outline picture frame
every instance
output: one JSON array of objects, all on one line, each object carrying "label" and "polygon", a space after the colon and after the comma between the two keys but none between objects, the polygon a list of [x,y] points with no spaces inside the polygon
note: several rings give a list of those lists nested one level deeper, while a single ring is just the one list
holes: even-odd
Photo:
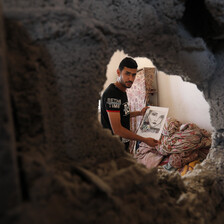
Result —
[{"label": "picture frame", "polygon": [[166,118],[168,114],[169,108],[164,107],[150,106],[146,111],[144,116],[143,117],[137,132],[137,134],[143,137],[150,137],[155,139],[158,140],[160,139],[166,119]]}]

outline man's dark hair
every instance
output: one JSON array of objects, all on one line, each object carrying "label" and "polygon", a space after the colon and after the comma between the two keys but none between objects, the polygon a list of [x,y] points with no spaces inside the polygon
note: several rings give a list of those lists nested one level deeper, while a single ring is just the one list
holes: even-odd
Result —
[{"label": "man's dark hair", "polygon": [[136,62],[133,58],[127,57],[125,58],[120,62],[119,66],[119,70],[122,71],[124,67],[130,68],[137,69],[138,66]]}]

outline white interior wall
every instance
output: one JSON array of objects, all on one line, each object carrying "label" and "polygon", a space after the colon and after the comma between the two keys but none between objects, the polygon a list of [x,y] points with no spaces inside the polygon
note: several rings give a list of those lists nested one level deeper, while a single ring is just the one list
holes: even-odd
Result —
[{"label": "white interior wall", "polygon": [[191,122],[197,124],[201,128],[203,128],[209,131],[212,131],[212,126],[211,126],[209,110],[209,105],[206,101],[201,91],[199,91],[196,85],[188,82],[184,82],[181,77],[172,75],[167,75],[162,72],[158,72],[157,78],[158,82],[159,100],[159,105],[162,107],[169,107],[169,112],[168,116],[172,116],[183,123]]},{"label": "white interior wall", "polygon": [[[196,85],[188,82],[184,82],[181,77],[172,75],[167,75],[159,70],[157,74],[158,90],[158,98],[159,106],[169,108],[169,112],[168,116],[172,116],[183,123],[191,122],[197,124],[201,128],[203,128],[209,131],[212,131],[212,127],[210,121],[209,106],[203,96],[202,92],[198,90]],[[107,80],[104,85],[102,92],[106,89],[109,84],[116,82],[117,76],[116,71],[118,67],[121,60],[128,55],[121,51],[116,51],[112,57],[107,67],[107,75],[106,73]],[[137,57],[135,59],[138,64],[138,69],[145,67],[154,67],[153,63],[147,58]]]},{"label": "white interior wall", "polygon": [[111,58],[111,59],[108,65],[107,66],[107,71],[106,75],[107,79],[104,85],[103,89],[101,93],[111,84],[109,83],[113,83],[116,82],[117,77],[117,73],[116,72],[118,67],[120,63],[123,58],[129,56],[122,51],[118,51],[118,49],[113,55]]}]

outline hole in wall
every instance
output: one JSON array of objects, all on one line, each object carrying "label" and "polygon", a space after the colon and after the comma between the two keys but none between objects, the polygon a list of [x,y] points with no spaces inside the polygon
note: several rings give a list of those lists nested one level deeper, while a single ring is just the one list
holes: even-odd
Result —
[{"label": "hole in wall", "polygon": [[[61,193],[61,189],[60,191],[61,187],[61,184],[59,188],[60,188],[59,190],[60,192],[58,193]],[[66,179],[68,179],[71,177],[68,176],[68,178],[66,176]],[[77,195],[80,195],[78,194],[76,194],[74,198],[76,198]],[[112,214],[109,214],[109,218],[111,215]],[[62,191],[63,189],[63,184],[62,186]],[[154,192],[150,194],[152,194],[155,192],[153,191]],[[141,207],[143,207],[142,204]],[[155,193],[157,196],[156,192]],[[74,189],[73,187],[72,189]],[[59,202],[58,204],[60,204]],[[73,180],[72,179],[72,181],[73,181]],[[66,181],[66,183],[67,183],[67,182]],[[71,186],[72,186],[72,185],[71,184]],[[85,185],[84,186],[85,188]],[[141,188],[140,189],[141,191]],[[86,189],[86,191],[87,191],[87,190]],[[67,192],[67,191],[66,190],[66,192]],[[75,191],[75,193],[76,193],[76,192]],[[86,197],[85,196],[85,198],[86,198]],[[133,200],[133,197],[132,198]],[[146,198],[147,198],[147,197],[146,196]],[[99,204],[99,203],[98,202],[98,204]],[[148,204],[149,204],[149,203],[148,202]],[[65,206],[64,205],[64,207],[65,207]],[[105,206],[104,205],[104,207],[105,207]],[[124,205],[124,207],[125,207],[125,206]],[[171,205],[171,207],[172,207],[172,206]],[[73,208],[73,210],[74,210],[74,209]],[[150,210],[149,209],[149,211],[150,211]],[[102,211],[102,213],[103,213],[103,212]]]},{"label": "hole in wall", "polygon": [[[204,130],[209,134],[209,139],[206,138],[208,143],[206,153],[208,153],[209,149],[208,145],[211,145],[211,140],[210,135],[213,129],[210,120],[209,105],[205,99],[202,92],[199,90],[195,84],[183,81],[180,76],[172,75],[168,75],[161,71],[158,71],[150,59],[141,57],[136,57],[135,59],[138,64],[138,72],[145,68],[154,68],[155,70],[156,87],[153,85],[152,91],[154,88],[155,92],[149,94],[149,98],[151,103],[148,105],[153,106],[164,107],[169,108],[169,111],[167,117],[172,118],[180,122],[181,125],[189,124],[190,123],[196,125],[199,129]],[[101,95],[107,87],[108,87],[110,83],[115,83],[117,79],[117,75],[116,71],[120,62],[124,57],[129,56],[122,51],[116,51],[111,58],[110,62],[107,66],[107,73],[106,75],[107,79],[101,92]],[[132,87],[133,88],[127,89],[128,100],[129,99],[129,106],[139,109],[140,109],[138,103],[143,100],[139,98],[137,103],[130,101],[134,99],[129,98],[129,93],[133,90],[135,82]],[[134,122],[131,118],[131,129],[136,132],[141,122],[142,118],[137,118]],[[98,117],[100,123],[100,102],[99,100],[98,109]],[[133,145],[128,149],[133,153]],[[141,96],[141,87],[139,87],[139,95]],[[143,103],[141,109],[146,105]],[[194,126],[189,127],[190,129]],[[135,122],[135,125],[132,124]],[[136,83],[137,77],[135,81]]]}]

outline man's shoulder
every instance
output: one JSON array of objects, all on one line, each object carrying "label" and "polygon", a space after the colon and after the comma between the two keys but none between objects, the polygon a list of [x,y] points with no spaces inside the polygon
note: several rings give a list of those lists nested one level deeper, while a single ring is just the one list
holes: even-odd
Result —
[{"label": "man's shoulder", "polygon": [[106,89],[103,94],[105,96],[112,95],[116,96],[120,94],[119,93],[116,88],[114,84],[112,82]]},{"label": "man's shoulder", "polygon": [[105,90],[104,92],[115,90],[116,90],[114,83],[111,83]]}]

